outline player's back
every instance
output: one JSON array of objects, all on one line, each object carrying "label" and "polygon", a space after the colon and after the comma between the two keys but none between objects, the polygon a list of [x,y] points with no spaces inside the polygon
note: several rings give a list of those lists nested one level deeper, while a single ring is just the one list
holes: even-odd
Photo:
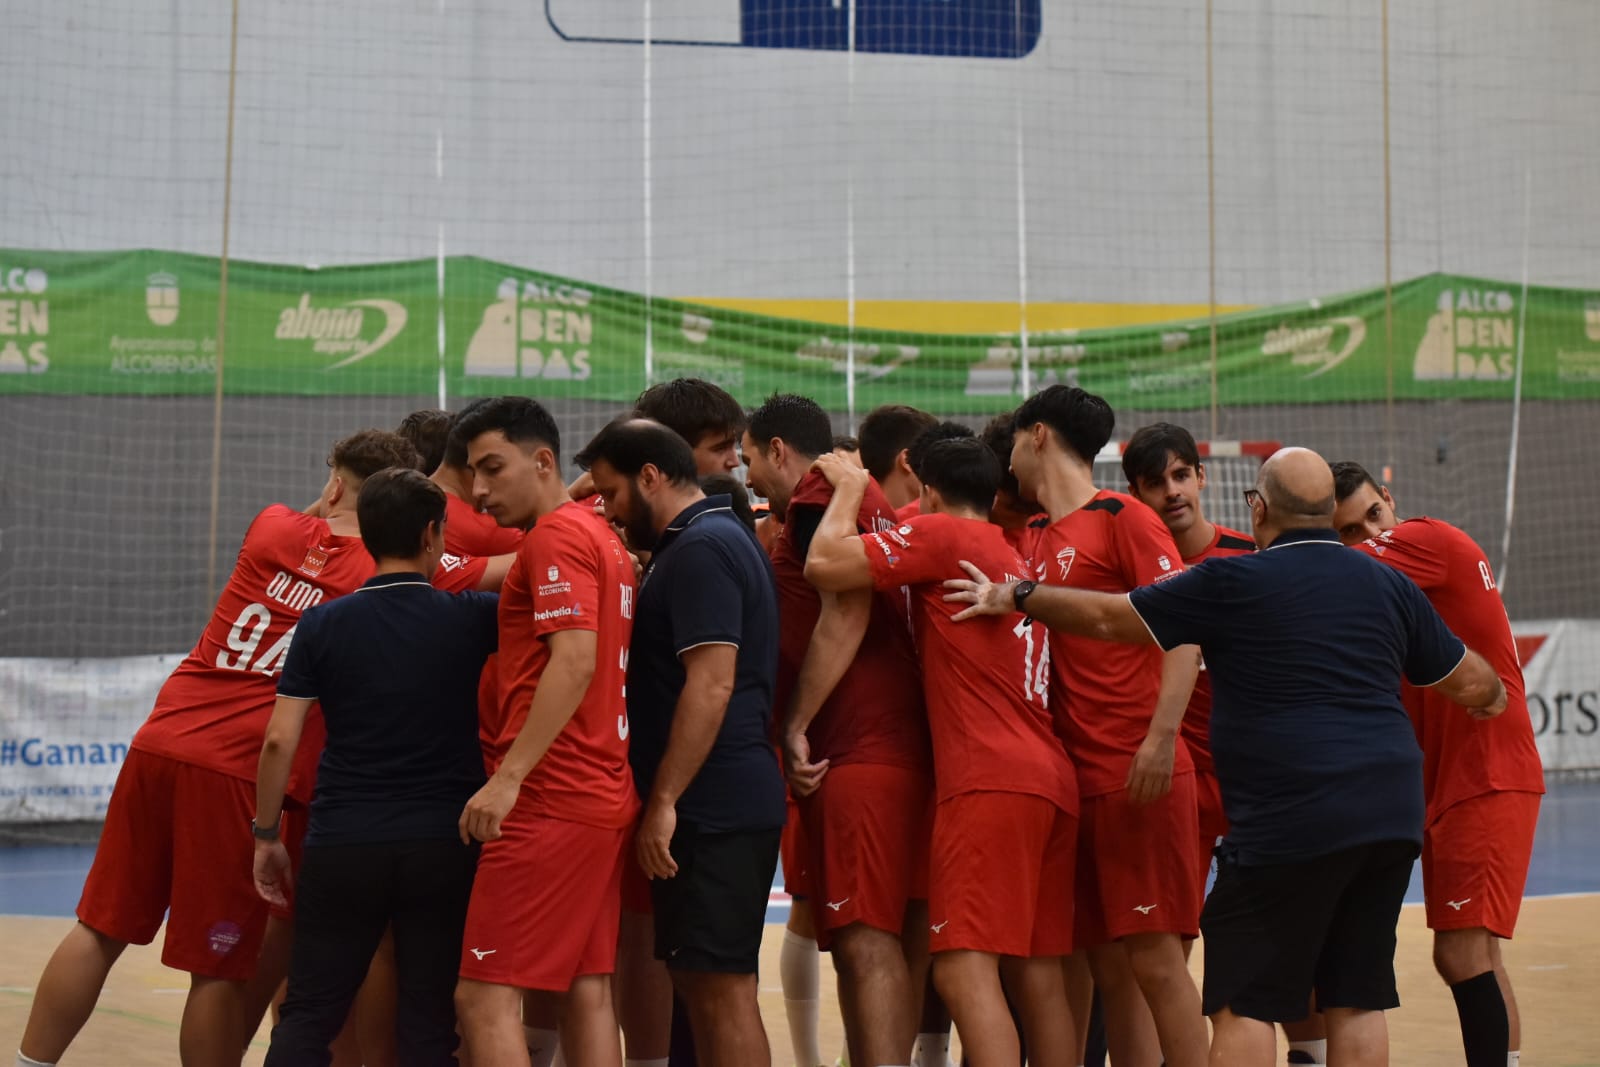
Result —
[{"label": "player's back", "polygon": [[632,562],[614,532],[593,510],[572,502],[542,517],[524,540],[504,584],[500,604],[499,690],[502,714],[497,736],[502,753],[522,729],[550,655],[547,638],[563,630],[589,630],[597,634],[594,674],[574,714],[523,783],[524,794],[537,814],[603,827],[625,826],[638,808],[628,759],[625,672],[633,616],[634,574]]},{"label": "player's back", "polygon": [[911,584],[914,624],[933,748],[936,791],[940,800],[970,791],[1021,792],[1045,796],[1063,810],[1077,812],[1078,794],[1075,773],[1053,728],[1049,706],[1050,655],[1047,629],[1022,615],[980,616],[958,623],[951,621],[962,605],[945,602],[943,580],[959,573],[958,560],[971,562],[995,581],[1014,580],[1026,574],[1025,565],[998,527],[986,521],[923,513],[893,530],[867,536],[865,545],[876,583],[902,580]]},{"label": "player's back", "polygon": [[1423,517],[1405,521],[1356,547],[1413,579],[1452,631],[1489,662],[1503,682],[1507,695],[1506,711],[1492,720],[1474,720],[1458,705],[1436,691],[1406,685],[1402,695],[1424,753],[1424,775],[1429,821],[1460,800],[1497,790],[1544,791],[1543,774],[1526,701],[1524,679],[1511,629],[1494,575],[1483,551],[1466,533],[1444,521]]},{"label": "player's back", "polygon": [[[908,605],[903,589],[872,595],[871,617],[858,653],[811,724],[808,735],[812,756],[838,764],[875,763],[902,766],[926,766],[929,758],[921,679],[911,638]],[[775,704],[782,718],[821,611],[820,595],[803,576],[809,538],[833,494],[823,475],[812,470],[797,485],[771,558],[777,583],[780,623],[780,652]],[[895,528],[894,511],[875,481],[870,481],[857,520],[858,532],[873,532]]]},{"label": "player's back", "polygon": [[[1146,735],[1160,689],[1162,653],[1155,645],[1121,644],[1052,631],[1053,713],[1057,730],[1075,764],[1084,796],[1098,795],[1124,788],[1130,759]],[[1155,512],[1131,496],[1102,489],[1090,501],[1043,530],[1033,562],[1040,583],[1119,594],[1182,573],[1183,567],[1170,533]],[[1178,744],[1174,772],[1193,770],[1186,745]]]},{"label": "player's back", "polygon": [[[311,607],[353,591],[372,574],[375,565],[359,537],[334,535],[326,521],[275,503],[262,511],[247,530],[235,567],[196,646],[163,685],[150,717],[134,738],[133,747],[253,781],[266,727],[275,699],[275,685],[301,614]],[[312,717],[289,791],[299,799],[309,799],[309,770],[321,745],[321,719]]]}]

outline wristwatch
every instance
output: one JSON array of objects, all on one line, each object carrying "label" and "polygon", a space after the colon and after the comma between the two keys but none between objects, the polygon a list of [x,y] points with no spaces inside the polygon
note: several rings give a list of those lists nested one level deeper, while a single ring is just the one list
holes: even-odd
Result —
[{"label": "wristwatch", "polygon": [[1013,605],[1016,610],[1026,614],[1025,601],[1036,590],[1036,582],[1028,580],[1024,580],[1017,583],[1013,591]]},{"label": "wristwatch", "polygon": [[250,820],[253,837],[258,841],[270,842],[279,840],[280,835],[282,816],[281,812],[279,820],[270,827],[263,827],[256,823],[254,819]]}]

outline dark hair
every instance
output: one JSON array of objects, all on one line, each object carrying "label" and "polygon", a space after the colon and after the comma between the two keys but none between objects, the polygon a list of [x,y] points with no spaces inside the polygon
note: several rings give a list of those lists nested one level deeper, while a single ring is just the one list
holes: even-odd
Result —
[{"label": "dark hair", "polygon": [[833,431],[828,415],[814,400],[797,394],[775,393],[751,413],[748,422],[748,433],[764,451],[773,438],[782,439],[789,447],[812,459],[832,450]]},{"label": "dark hair", "polygon": [[688,485],[697,483],[698,474],[693,450],[681,436],[659,422],[640,418],[627,417],[614,420],[603,428],[575,458],[579,466],[587,470],[602,459],[624,477],[635,478],[646,464],[653,464],[673,485]]},{"label": "dark hair", "polygon": [[363,483],[357,501],[357,516],[363,543],[374,560],[413,557],[421,551],[424,531],[443,522],[446,514],[446,498],[442,489],[421,472],[413,469],[389,468],[373,474]]},{"label": "dark hair", "polygon": [[1001,467],[1001,476],[998,488],[1014,498],[1021,498],[1020,486],[1010,467],[1011,455],[1014,447],[1015,425],[1013,414],[1008,412],[993,417],[980,433],[979,438],[994,454]]},{"label": "dark hair", "polygon": [[860,453],[860,444],[858,438],[850,435],[836,435],[833,440],[832,450]]},{"label": "dark hair", "polygon": [[459,438],[463,449],[481,434],[498,431],[509,441],[519,445],[544,445],[551,449],[559,464],[560,456],[560,435],[554,419],[543,405],[529,397],[509,395],[487,399],[469,406],[459,414],[451,431],[452,438]]},{"label": "dark hair", "polygon": [[652,385],[638,396],[633,413],[636,417],[650,419],[662,424],[678,434],[693,447],[698,445],[710,434],[737,435],[745,425],[744,411],[735,398],[719,386],[699,378],[679,378]]},{"label": "dark hair", "polygon": [[991,450],[969,433],[966,437],[937,440],[929,444],[923,457],[918,476],[928,488],[938,491],[948,503],[973,509],[986,516],[992,508],[1001,476],[1001,466]]},{"label": "dark hair", "polygon": [[892,472],[896,459],[900,452],[910,447],[920,434],[937,423],[937,418],[932,414],[907,405],[891,404],[881,406],[868,413],[862,420],[857,431],[862,462],[872,477],[881,481]]},{"label": "dark hair", "polygon": [[410,441],[421,457],[420,470],[426,475],[431,475],[439,466],[443,458],[452,418],[449,412],[433,409],[423,409],[407,414],[395,431],[401,436]]},{"label": "dark hair", "polygon": [[376,429],[365,429],[333,444],[327,459],[328,466],[351,474],[359,484],[385,468],[395,467],[417,470],[421,459],[411,443],[398,434]]},{"label": "dark hair", "polygon": [[442,466],[464,469],[468,461],[468,441],[460,435],[459,430],[462,419],[487,403],[492,398],[477,398],[467,403],[460,411],[453,413],[442,456]]},{"label": "dark hair", "polygon": [[1028,398],[1014,413],[1016,431],[1024,431],[1042,423],[1052,430],[1064,444],[1084,462],[1092,464],[1095,457],[1110,439],[1114,428],[1115,416],[1109,404],[1102,398],[1077,387],[1057,384],[1048,387]]},{"label": "dark hair", "polygon": [[908,447],[908,462],[918,479],[922,478],[922,467],[928,451],[936,442],[953,440],[976,439],[976,433],[965,424],[949,420],[945,420],[925,429]]},{"label": "dark hair", "polygon": [[1183,427],[1165,422],[1157,422],[1139,429],[1123,447],[1121,462],[1123,473],[1129,485],[1137,487],[1143,480],[1160,481],[1172,455],[1192,467],[1198,467],[1201,462],[1198,448],[1191,433]]},{"label": "dark hair", "polygon": [[1358,463],[1350,461],[1340,461],[1329,465],[1333,475],[1336,501],[1341,502],[1360,490],[1365,485],[1371,485],[1376,491],[1380,485],[1372,476],[1368,470]]},{"label": "dark hair", "polygon": [[735,515],[754,533],[756,520],[745,487],[741,481],[730,474],[720,473],[706,476],[700,479],[700,487],[707,496],[727,494],[731,499],[731,505]]}]

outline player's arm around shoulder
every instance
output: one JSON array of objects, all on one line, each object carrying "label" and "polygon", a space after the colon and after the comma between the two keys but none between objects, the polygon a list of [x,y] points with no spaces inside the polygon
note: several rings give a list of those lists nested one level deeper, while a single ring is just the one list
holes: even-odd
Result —
[{"label": "player's arm around shoulder", "polygon": [[871,587],[872,580],[863,543],[857,531],[856,522],[868,485],[868,473],[829,452],[818,459],[813,467],[827,479],[834,492],[810,543],[805,564],[805,578],[816,588],[826,594]]}]

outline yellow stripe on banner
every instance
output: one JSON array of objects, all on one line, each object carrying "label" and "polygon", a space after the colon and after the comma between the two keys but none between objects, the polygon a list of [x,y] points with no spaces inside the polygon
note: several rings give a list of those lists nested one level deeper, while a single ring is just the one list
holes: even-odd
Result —
[{"label": "yellow stripe on banner", "polygon": [[[858,328],[930,333],[967,334],[1015,333],[1019,327],[1018,305],[1014,302],[859,300],[856,305],[856,323]],[[1061,302],[1057,303],[1031,303],[1026,307],[1029,333],[1128,326],[1207,318],[1210,310],[1206,303],[1182,304],[1092,303]],[[728,298],[686,298],[695,303],[771,317],[802,320],[840,327],[847,325],[847,306],[845,300],[811,300]],[[1250,309],[1248,305],[1218,305],[1218,315]]]}]

